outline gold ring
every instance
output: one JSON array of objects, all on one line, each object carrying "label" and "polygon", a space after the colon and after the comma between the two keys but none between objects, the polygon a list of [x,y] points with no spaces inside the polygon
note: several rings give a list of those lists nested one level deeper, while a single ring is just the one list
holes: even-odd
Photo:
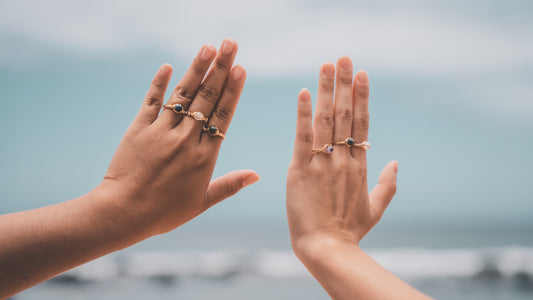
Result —
[{"label": "gold ring", "polygon": [[183,106],[180,104],[176,104],[172,105],[164,105],[164,108],[168,108],[173,110],[176,113],[186,115],[188,114],[188,112],[184,110]]},{"label": "gold ring", "polygon": [[366,150],[370,149],[370,145],[371,146],[369,142],[365,140],[358,144],[356,144],[354,139],[351,137],[349,137],[344,140],[345,141],[339,141],[332,144],[337,145],[344,145],[348,146],[348,148],[355,147],[362,148],[360,149]]},{"label": "gold ring", "polygon": [[357,147],[367,150],[371,147],[371,144],[366,140],[360,143],[356,144],[354,139],[351,137],[349,137],[342,141],[335,142],[334,145],[345,145],[349,147]]},{"label": "gold ring", "polygon": [[202,112],[191,112],[187,111],[186,114],[188,116],[193,118],[198,121],[202,121],[202,122],[206,123],[208,122],[208,118],[206,118]]},{"label": "gold ring", "polygon": [[222,138],[223,139],[225,139],[225,135],[221,133],[217,127],[215,126],[211,126],[208,128],[205,127],[205,125],[202,129],[203,131],[207,133],[211,136],[218,136]]},{"label": "gold ring", "polygon": [[330,144],[326,144],[322,147],[318,149],[312,149],[312,153],[325,153],[329,154],[333,152],[333,146],[330,142]]}]

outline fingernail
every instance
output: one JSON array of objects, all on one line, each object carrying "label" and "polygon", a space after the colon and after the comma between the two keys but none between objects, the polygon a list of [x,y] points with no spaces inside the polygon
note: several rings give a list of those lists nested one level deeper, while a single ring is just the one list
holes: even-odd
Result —
[{"label": "fingernail", "polygon": [[233,80],[237,80],[241,79],[242,75],[243,75],[243,71],[241,67],[240,66],[236,66],[233,68],[232,75]]},{"label": "fingernail", "polygon": [[357,74],[357,76],[356,77],[359,82],[363,84],[367,84],[369,81],[368,76],[365,70],[360,70]]},{"label": "fingernail", "polygon": [[302,103],[309,103],[311,99],[309,90],[307,88],[303,88],[300,93],[300,99]]},{"label": "fingernail", "polygon": [[234,49],[235,47],[233,40],[227,39],[225,41],[224,39],[222,46],[221,45],[221,50],[224,55],[230,55]]},{"label": "fingernail", "polygon": [[208,60],[212,57],[215,50],[214,46],[210,45],[205,45],[202,50],[200,57],[203,61]]},{"label": "fingernail", "polygon": [[345,70],[350,70],[352,66],[352,62],[350,58],[345,56],[346,57],[341,57],[338,62],[341,68]]},{"label": "fingernail", "polygon": [[168,74],[168,73],[171,69],[171,65],[167,63],[164,63],[160,68],[158,72],[160,75],[164,75]]},{"label": "fingernail", "polygon": [[327,64],[323,66],[323,74],[328,77],[333,77],[335,72],[335,68],[333,64]]},{"label": "fingernail", "polygon": [[254,183],[258,182],[260,180],[260,176],[258,174],[254,174],[247,177],[243,180],[243,183],[244,187],[245,187]]},{"label": "fingernail", "polygon": [[397,175],[398,172],[398,162],[396,161],[394,165],[394,170]]}]

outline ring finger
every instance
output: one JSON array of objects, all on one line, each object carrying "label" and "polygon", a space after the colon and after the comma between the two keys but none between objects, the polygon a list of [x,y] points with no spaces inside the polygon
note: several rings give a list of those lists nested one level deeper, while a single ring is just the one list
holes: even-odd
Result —
[{"label": "ring finger", "polygon": [[[217,49],[213,46],[208,44],[203,46],[186,72],[174,90],[167,103],[167,105],[172,106],[178,104],[182,105],[183,111],[187,110],[197,92],[204,77],[213,59]],[[181,120],[181,115],[177,114],[171,109],[165,109],[158,119],[163,123],[173,127]]]}]

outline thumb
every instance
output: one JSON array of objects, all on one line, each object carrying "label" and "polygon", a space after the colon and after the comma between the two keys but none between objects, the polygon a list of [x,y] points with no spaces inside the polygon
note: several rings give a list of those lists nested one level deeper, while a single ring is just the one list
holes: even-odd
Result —
[{"label": "thumb", "polygon": [[235,194],[245,187],[258,181],[261,178],[258,174],[251,170],[237,170],[228,173],[211,181],[208,187],[207,192],[207,207],[210,207],[227,198]]},{"label": "thumb", "polygon": [[377,216],[379,220],[392,199],[396,191],[397,182],[398,162],[396,161],[390,161],[384,168],[379,177],[378,185],[372,190],[369,196],[371,204]]}]

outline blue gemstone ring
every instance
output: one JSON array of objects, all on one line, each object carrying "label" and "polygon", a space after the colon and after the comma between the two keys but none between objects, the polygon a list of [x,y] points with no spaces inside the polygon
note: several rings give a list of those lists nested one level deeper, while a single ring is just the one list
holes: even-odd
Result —
[{"label": "blue gemstone ring", "polygon": [[202,129],[203,131],[207,133],[211,136],[217,136],[223,138],[221,139],[225,139],[225,135],[220,132],[218,128],[219,127],[213,126],[208,127],[204,126]]},{"label": "blue gemstone ring", "polygon": [[345,145],[350,148],[351,147],[356,147],[361,148],[365,150],[367,150],[370,148],[371,144],[366,140],[360,143],[355,143],[355,140],[351,137],[349,137],[342,141],[335,142],[334,145]]},{"label": "blue gemstone ring", "polygon": [[172,105],[164,105],[164,108],[168,108],[173,110],[175,113],[179,114],[188,115],[188,112],[185,110],[181,104],[174,104]]},{"label": "blue gemstone ring", "polygon": [[325,153],[329,154],[333,152],[333,145],[331,144],[325,144],[324,146],[318,149],[312,149],[312,153]]}]

